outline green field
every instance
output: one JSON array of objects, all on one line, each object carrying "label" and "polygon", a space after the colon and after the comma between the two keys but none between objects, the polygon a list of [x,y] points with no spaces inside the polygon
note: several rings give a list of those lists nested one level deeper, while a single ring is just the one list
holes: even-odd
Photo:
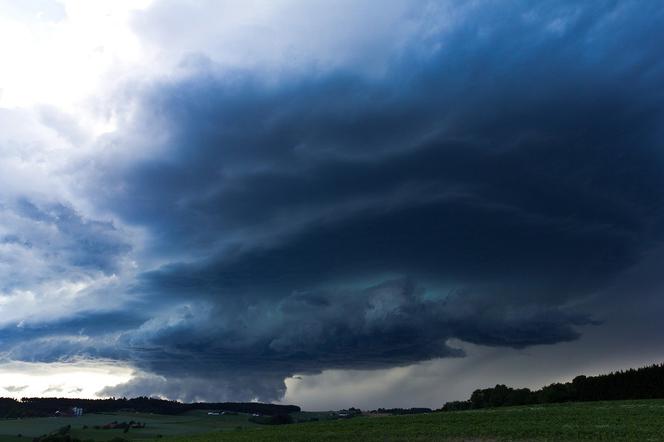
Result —
[{"label": "green field", "polygon": [[[169,436],[191,435],[253,427],[257,425],[249,421],[247,415],[208,416],[206,411],[193,411],[180,415],[172,416],[168,415],[128,413],[88,414],[76,418],[68,417],[54,417],[0,420],[0,442],[11,441],[28,441],[33,437],[45,434],[67,425],[71,425],[71,436],[81,439],[92,439],[96,441],[102,441],[120,437],[133,441],[162,440]],[[128,422],[132,421],[145,422],[146,427],[139,429],[130,429],[126,434],[120,429],[101,430],[92,428],[96,425],[100,426],[114,421],[123,422]]]},{"label": "green field", "polygon": [[171,442],[254,441],[492,441],[526,440],[531,441],[581,441],[594,440],[617,441],[664,441],[664,400],[647,400],[541,405],[415,415],[387,417],[363,417],[337,421],[326,421],[274,427],[263,427],[195,437],[174,438]]},{"label": "green field", "polygon": [[[644,400],[540,405],[390,417],[359,417],[343,420],[333,420],[277,426],[264,426],[251,423],[248,415],[208,416],[204,410],[175,416],[123,413],[85,415],[79,418],[39,418],[0,421],[0,441],[27,441],[31,437],[47,433],[65,425],[71,425],[73,437],[101,441],[119,437],[137,441],[154,440],[165,442],[264,441],[501,441],[581,441],[594,440],[617,441],[664,441],[664,400]],[[147,424],[145,429],[132,429],[127,433],[117,430],[94,430],[94,426],[114,421],[141,421]],[[316,416],[324,419],[327,414],[299,413],[302,418]]]}]

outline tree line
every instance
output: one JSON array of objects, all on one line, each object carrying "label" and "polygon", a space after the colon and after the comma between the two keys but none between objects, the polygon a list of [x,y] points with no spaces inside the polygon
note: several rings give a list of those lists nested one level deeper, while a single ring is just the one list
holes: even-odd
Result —
[{"label": "tree line", "polygon": [[380,408],[372,410],[368,413],[375,414],[380,414],[401,415],[418,414],[429,413],[433,411],[431,408],[421,407],[414,407],[410,408]]},{"label": "tree line", "polygon": [[527,388],[516,389],[500,384],[492,388],[474,390],[469,400],[447,402],[441,410],[446,411],[488,408],[492,407],[582,401],[646,399],[664,398],[664,364],[655,364],[647,367],[624,370],[596,376],[577,376],[571,382],[550,384],[538,390],[532,391]]},{"label": "tree line", "polygon": [[23,398],[19,400],[11,398],[0,398],[0,417],[8,418],[53,416],[57,411],[67,411],[74,407],[82,407],[85,413],[96,413],[126,411],[174,415],[193,410],[207,410],[211,409],[225,411],[266,415],[280,415],[300,411],[300,407],[293,405],[280,405],[265,403],[244,403],[232,402],[210,403],[205,402],[185,403],[146,397],[139,397],[131,399],[122,398],[90,399],[58,398]]}]

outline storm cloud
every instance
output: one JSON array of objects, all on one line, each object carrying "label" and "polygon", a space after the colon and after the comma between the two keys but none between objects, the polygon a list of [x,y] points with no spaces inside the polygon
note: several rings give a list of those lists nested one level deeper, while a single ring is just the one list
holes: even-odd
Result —
[{"label": "storm cloud", "polygon": [[[664,189],[662,154],[664,104],[662,52],[664,8],[648,2],[608,2],[480,3],[474,6],[418,9],[395,1],[391,10],[409,24],[363,65],[361,54],[376,47],[372,44],[338,47],[340,63],[302,64],[275,70],[273,64],[229,67],[208,46],[199,54],[184,54],[183,74],[127,84],[116,108],[132,112],[115,131],[97,140],[94,157],[77,157],[75,195],[115,222],[84,220],[67,205],[38,206],[24,199],[11,210],[29,222],[51,225],[70,241],[55,247],[62,263],[104,275],[120,274],[123,301],[100,316],[109,328],[87,325],[86,315],[21,334],[4,353],[15,360],[57,360],[86,357],[124,360],[144,374],[126,384],[105,389],[104,395],[152,394],[187,400],[251,399],[278,400],[285,394],[284,378],[332,369],[380,369],[465,355],[452,341],[516,349],[574,341],[587,329],[605,328],[602,304],[638,302],[639,294],[607,290],[662,243]],[[177,17],[178,3],[168,2],[142,12],[133,23],[152,42],[167,38],[152,27],[157,20]],[[0,247],[30,248],[28,236],[0,235]],[[143,233],[136,245],[119,236],[116,225]],[[373,8],[356,9],[352,18],[368,25]],[[129,274],[125,266],[129,256],[136,261]]]}]

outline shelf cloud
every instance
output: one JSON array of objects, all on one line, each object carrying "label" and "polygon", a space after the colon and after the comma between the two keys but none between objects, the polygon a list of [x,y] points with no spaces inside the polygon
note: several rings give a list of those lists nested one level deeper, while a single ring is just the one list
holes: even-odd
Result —
[{"label": "shelf cloud", "polygon": [[[23,156],[11,137],[0,141],[0,158],[16,162],[6,192],[0,191],[0,305],[30,305],[3,320],[2,356],[11,361],[56,362],[96,359],[118,361],[135,370],[134,380],[100,389],[102,395],[153,395],[184,400],[281,400],[286,393],[285,379],[337,370],[382,370],[446,358],[465,358],[464,343],[511,352],[578,342],[588,332],[610,343],[619,331],[614,312],[629,305],[637,317],[649,318],[653,299],[638,281],[662,282],[647,260],[660,249],[664,231],[662,153],[664,105],[662,51],[664,8],[639,2],[446,3],[344,2],[329,16],[329,2],[260,2],[243,9],[232,3],[158,1],[130,15],[129,25],[149,55],[158,53],[160,62],[129,67],[98,99],[96,112],[113,116],[113,129],[101,135],[81,135],[85,130],[53,110],[15,114],[34,139],[31,156]],[[33,172],[37,184],[22,187]],[[65,306],[47,314],[49,303]]]}]

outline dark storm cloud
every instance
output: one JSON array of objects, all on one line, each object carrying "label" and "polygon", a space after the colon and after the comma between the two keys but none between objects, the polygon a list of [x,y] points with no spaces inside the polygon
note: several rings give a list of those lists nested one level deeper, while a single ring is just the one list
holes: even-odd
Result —
[{"label": "dark storm cloud", "polygon": [[83,335],[89,337],[93,337],[137,327],[146,320],[146,315],[140,311],[132,312],[124,306],[122,311],[98,312],[86,312],[75,314],[70,317],[52,323],[22,324],[18,327],[14,325],[0,329],[5,343],[25,341],[46,336],[51,337],[61,335]]},{"label": "dark storm cloud", "polygon": [[[455,337],[488,345],[522,347],[573,340],[579,336],[572,326],[591,324],[588,317],[559,308],[505,305],[495,301],[489,306],[486,297],[470,303],[471,294],[453,295],[444,300],[427,300],[423,288],[406,279],[398,279],[360,290],[342,290],[293,293],[277,302],[266,301],[241,308],[232,308],[226,302],[209,309],[182,308],[175,316],[154,319],[138,329],[124,334],[119,341],[119,347],[129,350],[132,362],[142,370],[160,375],[136,380],[126,385],[106,389],[105,394],[144,394],[154,385],[153,393],[190,400],[203,397],[236,397],[278,400],[284,391],[284,378],[295,373],[314,373],[333,368],[371,369],[392,367],[440,357],[461,357],[463,352],[445,344],[446,339]],[[203,394],[204,380],[215,389]]]},{"label": "dark storm cloud", "polygon": [[[181,82],[156,86],[143,101],[144,125],[158,124],[168,136],[166,146],[145,160],[101,172],[116,186],[108,186],[110,205],[132,222],[148,224],[161,237],[161,245],[179,248],[192,244],[203,248],[236,238],[245,245],[249,233],[257,233],[261,240],[337,217],[351,216],[376,203],[379,210],[397,209],[413,199],[424,202],[451,194],[472,198],[487,211],[523,211],[522,218],[542,216],[541,223],[579,224],[578,229],[614,230],[606,234],[627,235],[644,230],[660,200],[657,142],[654,138],[661,116],[657,86],[657,30],[633,10],[605,5],[608,9],[580,8],[562,36],[539,28],[570,8],[517,11],[535,16],[533,24],[514,18],[473,17],[479,21],[446,38],[446,48],[427,61],[405,57],[380,81],[339,73],[292,79],[276,87],[265,86],[252,74],[231,79],[206,72]],[[613,14],[629,15],[618,22],[640,19],[640,33],[605,24]],[[629,57],[618,52],[614,38],[631,48]],[[515,36],[520,30],[530,37],[528,46]],[[488,26],[491,38],[480,38],[476,33]]]},{"label": "dark storm cloud", "polygon": [[143,305],[138,304],[120,305],[111,311],[92,311],[74,312],[69,316],[48,321],[21,323],[17,326],[13,324],[0,328],[0,333],[3,350],[0,356],[3,360],[12,360],[36,362],[62,362],[96,358],[120,360],[130,360],[131,356],[128,350],[117,345],[118,337],[127,330],[138,329],[150,316]]},{"label": "dark storm cloud", "polygon": [[[100,336],[78,346],[96,355],[122,357],[155,376],[105,391],[110,394],[161,394],[181,398],[195,398],[276,399],[284,392],[283,377],[333,368],[373,368],[397,366],[438,357],[462,356],[460,351],[445,345],[451,337],[478,344],[519,348],[575,340],[581,326],[601,323],[592,303],[582,304],[661,241],[664,176],[662,172],[662,52],[664,7],[642,2],[542,3],[537,5],[484,3],[450,31],[432,36],[394,57],[385,75],[376,77],[346,72],[299,73],[267,82],[260,73],[224,72],[209,64],[185,79],[154,84],[142,93],[132,125],[108,139],[108,155],[95,161],[88,177],[98,206],[149,232],[148,253],[171,261],[139,276],[132,290],[163,308],[150,320],[119,333],[111,342]],[[48,340],[52,353],[76,351],[76,343],[68,338],[58,344]],[[220,380],[218,392],[204,390],[205,380]],[[90,264],[107,269],[103,253]],[[90,240],[82,250],[104,248]],[[141,133],[155,134],[146,147]]]}]

